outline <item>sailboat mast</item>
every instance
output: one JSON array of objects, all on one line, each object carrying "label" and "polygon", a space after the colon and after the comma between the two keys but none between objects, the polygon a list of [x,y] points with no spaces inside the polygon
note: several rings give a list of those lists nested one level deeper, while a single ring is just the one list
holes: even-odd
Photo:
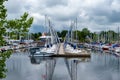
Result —
[{"label": "sailboat mast", "polygon": [[45,15],[45,23],[46,31],[47,33],[46,21],[47,15]]},{"label": "sailboat mast", "polygon": [[[47,20],[47,15],[45,15],[45,22],[46,34],[48,34],[47,25],[46,26]],[[46,37],[46,45],[49,45],[48,44],[48,39]],[[46,47],[47,47],[48,46],[46,46]]]},{"label": "sailboat mast", "polygon": [[[49,19],[49,21],[49,36],[53,37],[52,36],[52,35],[50,35],[51,34],[53,34],[51,32],[50,25],[51,27],[50,21]],[[52,42],[52,38],[51,39],[51,44]],[[49,43],[50,45],[50,42]]]},{"label": "sailboat mast", "polygon": [[77,39],[77,17],[76,19],[76,41]]},{"label": "sailboat mast", "polygon": [[119,26],[118,28],[118,44],[119,42]]},{"label": "sailboat mast", "polygon": [[73,38],[72,34],[73,36],[72,31],[72,20],[71,22],[71,31],[70,29],[71,33],[71,43],[72,41],[72,36]]}]

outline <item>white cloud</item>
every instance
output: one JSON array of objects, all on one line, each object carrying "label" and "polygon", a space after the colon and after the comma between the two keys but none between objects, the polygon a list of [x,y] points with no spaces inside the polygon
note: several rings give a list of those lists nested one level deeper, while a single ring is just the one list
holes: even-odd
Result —
[{"label": "white cloud", "polygon": [[34,21],[33,25],[44,25],[44,15],[48,15],[52,22],[54,22],[55,28],[60,30],[65,28],[69,28],[70,20],[74,20],[77,16],[78,18],[78,23],[79,29],[81,29],[86,26],[91,30],[93,31],[97,31],[104,30],[104,28],[109,25],[111,30],[115,25],[120,23],[120,16],[119,18],[120,12],[120,1],[118,0],[7,0],[9,1],[5,4],[8,10],[8,17],[9,19],[18,17],[24,13],[25,12],[29,12],[27,13],[31,14],[29,15],[34,17]]}]

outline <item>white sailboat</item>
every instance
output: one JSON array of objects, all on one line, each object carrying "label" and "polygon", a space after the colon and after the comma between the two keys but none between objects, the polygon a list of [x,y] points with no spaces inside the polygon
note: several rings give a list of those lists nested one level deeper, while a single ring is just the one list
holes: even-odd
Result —
[{"label": "white sailboat", "polygon": [[114,49],[113,47],[115,55],[119,56],[120,58],[120,45],[119,38],[120,34],[119,36],[120,33],[119,28],[118,26],[118,40],[116,44],[116,46],[114,46]]},{"label": "white sailboat", "polygon": [[55,31],[51,25],[49,20],[49,36],[50,37],[46,38],[46,43],[44,48],[40,50],[42,51],[41,52],[49,53],[56,54],[57,54],[58,48],[59,48],[59,44],[58,37]]},{"label": "white sailboat", "polygon": [[[83,54],[84,53],[85,54],[86,53],[85,50],[80,50],[82,49],[78,48],[77,43],[77,18],[76,21],[76,26],[75,23],[71,24],[71,28],[69,32],[68,30],[68,34],[66,35],[66,39],[64,43],[64,51],[65,53],[78,54]],[[75,32],[76,29],[76,35],[75,33],[76,37],[75,35],[76,39],[73,39],[74,35],[73,37],[74,32],[73,34],[73,27]],[[75,41],[76,41],[76,42],[75,43]]]},{"label": "white sailboat", "polygon": [[[57,54],[59,49],[59,40],[58,40],[58,37],[55,30],[54,30],[53,27],[51,26],[50,20],[48,20],[49,25],[45,27],[48,29],[48,32],[46,33],[46,35],[40,37],[41,39],[45,40],[45,44],[44,44],[44,47],[39,49],[38,51],[36,51],[34,55],[36,54],[36,56],[49,56],[53,54]],[[45,20],[46,21],[46,20]],[[45,23],[46,23],[46,22]]]}]

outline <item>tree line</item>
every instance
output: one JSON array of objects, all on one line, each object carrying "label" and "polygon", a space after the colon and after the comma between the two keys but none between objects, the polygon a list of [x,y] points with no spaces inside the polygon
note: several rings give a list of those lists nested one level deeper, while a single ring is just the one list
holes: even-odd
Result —
[{"label": "tree line", "polygon": [[[76,33],[77,35],[77,40],[80,42],[110,42],[108,43],[118,41],[120,36],[119,37],[119,32],[116,32],[112,30],[97,32],[91,32],[88,28],[84,28],[80,31],[81,30],[77,30],[72,32],[73,34],[73,39],[76,39],[75,36],[76,38]],[[61,31],[57,31],[57,33],[58,37],[62,38],[64,40],[66,36],[66,35],[68,32],[68,30],[63,30]],[[39,37],[43,34],[40,32],[38,33],[31,33],[32,39],[35,40],[39,40]]]}]

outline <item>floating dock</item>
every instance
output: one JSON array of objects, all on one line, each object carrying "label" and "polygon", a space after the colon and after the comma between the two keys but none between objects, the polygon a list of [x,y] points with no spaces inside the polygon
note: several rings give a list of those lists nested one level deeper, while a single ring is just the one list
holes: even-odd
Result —
[{"label": "floating dock", "polygon": [[91,56],[90,54],[56,54],[49,56],[52,57],[67,57],[71,58],[69,57],[73,58],[78,57],[76,58],[81,57],[86,57],[84,58],[88,57],[92,57]]},{"label": "floating dock", "polygon": [[85,53],[76,54],[72,53],[74,54],[70,53],[65,53],[63,48],[63,44],[62,42],[60,46],[59,53],[58,54],[54,54],[49,57],[70,57],[68,58],[73,57],[71,58],[78,57],[89,57],[87,58],[91,57],[91,54],[89,53],[85,54],[87,53],[83,54]]}]

